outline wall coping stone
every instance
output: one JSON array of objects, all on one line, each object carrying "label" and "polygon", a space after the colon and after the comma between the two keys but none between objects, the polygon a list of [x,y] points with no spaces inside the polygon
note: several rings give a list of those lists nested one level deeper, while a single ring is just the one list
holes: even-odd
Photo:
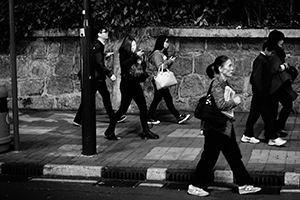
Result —
[{"label": "wall coping stone", "polygon": [[[156,27],[146,27],[145,30],[152,36],[157,36],[161,34],[165,34],[169,36],[176,37],[184,37],[213,38],[225,38],[223,37],[230,38],[266,38],[270,32],[274,29],[244,29],[238,28],[234,29],[230,28],[178,28]],[[58,30],[60,29],[51,29],[47,30],[38,30],[33,32],[33,37],[79,37],[80,29]],[[300,38],[300,29],[276,29],[281,31],[285,34],[285,38]]]}]

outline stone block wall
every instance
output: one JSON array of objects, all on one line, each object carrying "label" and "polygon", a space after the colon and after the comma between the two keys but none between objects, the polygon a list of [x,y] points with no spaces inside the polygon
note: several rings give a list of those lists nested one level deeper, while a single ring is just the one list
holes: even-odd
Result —
[{"label": "stone block wall", "polygon": [[[136,37],[141,47],[148,55],[154,46],[156,36],[162,33],[169,35],[170,43],[169,54],[179,56],[171,69],[175,74],[178,80],[178,84],[170,88],[175,106],[180,110],[193,111],[199,98],[206,93],[210,82],[205,73],[205,69],[218,55],[227,55],[234,61],[235,71],[234,75],[230,81],[237,94],[241,96],[243,100],[237,111],[248,111],[252,95],[249,83],[249,77],[253,60],[259,54],[262,44],[270,30],[259,30],[189,29],[150,28],[133,30],[132,34]],[[77,74],[82,65],[81,40],[77,32],[66,34],[51,31],[45,32],[39,31],[32,40],[19,41],[17,45],[18,105],[20,109],[43,109],[76,110],[81,102],[81,89]],[[117,52],[122,40],[109,41],[106,51],[115,51],[115,55],[106,61],[108,67],[113,68],[118,79],[114,82],[107,80],[114,109],[118,109],[121,97],[119,89],[120,79],[120,66]],[[300,67],[300,43],[298,30],[281,30],[286,34],[285,49],[288,54],[287,61],[298,68]],[[9,92],[9,105],[11,105],[11,68],[9,54],[0,53],[0,85],[6,85]],[[143,86],[148,107],[153,99],[153,88],[150,77]],[[105,112],[100,95],[96,93],[96,109]],[[133,101],[127,112],[139,112],[136,105]],[[300,92],[299,86],[300,76],[293,84],[295,91]],[[166,110],[167,108],[163,100],[157,109]],[[299,100],[297,99],[294,104],[296,110],[300,110]],[[150,72],[154,71],[153,66],[149,65]]]}]

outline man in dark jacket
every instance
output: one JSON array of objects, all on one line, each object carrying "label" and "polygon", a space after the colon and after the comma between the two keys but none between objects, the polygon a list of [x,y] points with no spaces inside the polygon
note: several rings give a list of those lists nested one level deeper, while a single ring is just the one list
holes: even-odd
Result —
[{"label": "man in dark jacket", "polygon": [[[110,120],[113,118],[114,112],[113,108],[112,107],[110,98],[110,94],[107,88],[106,81],[106,77],[109,77],[111,81],[115,81],[116,80],[116,76],[114,75],[112,70],[111,70],[105,66],[105,58],[112,55],[113,53],[104,54],[105,42],[107,41],[108,37],[108,30],[104,27],[102,27],[98,29],[97,38],[93,45],[92,58],[92,65],[94,66],[95,72],[95,77],[94,86],[93,84],[95,95],[97,91],[101,94],[104,106],[108,115]],[[82,122],[81,115],[82,105],[81,103],[74,119],[73,124],[77,126],[81,126]],[[121,117],[118,122],[124,121],[126,117],[127,116],[121,116]]]},{"label": "man in dark jacket", "polygon": [[253,95],[251,103],[250,112],[246,124],[246,129],[241,139],[242,142],[255,144],[261,142],[254,137],[254,132],[253,127],[260,115],[261,115],[265,125],[265,137],[268,141],[268,144],[272,146],[282,146],[287,142],[278,137],[275,127],[275,123],[274,118],[272,115],[273,113],[271,105],[271,97],[270,93],[272,77],[271,69],[271,65],[270,61],[268,57],[272,56],[276,49],[276,45],[268,41],[263,44],[263,49],[254,61],[253,66],[252,72],[250,78],[250,82],[252,86]]}]

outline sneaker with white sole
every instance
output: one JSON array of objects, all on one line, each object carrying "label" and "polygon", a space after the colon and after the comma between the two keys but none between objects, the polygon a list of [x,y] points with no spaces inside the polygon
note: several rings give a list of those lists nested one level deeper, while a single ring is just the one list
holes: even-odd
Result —
[{"label": "sneaker with white sole", "polygon": [[242,194],[256,193],[260,191],[262,189],[259,187],[255,187],[252,185],[246,185],[242,186],[239,186],[238,189],[239,194],[244,195]]},{"label": "sneaker with white sole", "polygon": [[282,138],[279,137],[275,139],[270,139],[268,143],[269,146],[280,146],[284,145],[287,141],[282,139]]},{"label": "sneaker with white sole", "polygon": [[123,114],[117,122],[118,123],[120,123],[126,120],[127,117],[124,115]]},{"label": "sneaker with white sole", "polygon": [[250,137],[243,135],[241,139],[241,141],[245,143],[249,143],[256,144],[260,142],[260,140],[255,138],[256,137]]},{"label": "sneaker with white sole", "polygon": [[152,118],[150,118],[147,120],[147,124],[152,125],[150,124],[155,125],[160,124],[160,121]]},{"label": "sneaker with white sole", "polygon": [[185,115],[187,114],[182,114],[178,117],[177,121],[179,125],[180,124],[184,122],[189,119],[190,115],[190,114]]},{"label": "sneaker with white sole", "polygon": [[198,187],[192,186],[194,185],[189,185],[188,188],[187,194],[188,192],[188,194],[202,197],[210,195],[209,194],[209,193],[202,189]]}]

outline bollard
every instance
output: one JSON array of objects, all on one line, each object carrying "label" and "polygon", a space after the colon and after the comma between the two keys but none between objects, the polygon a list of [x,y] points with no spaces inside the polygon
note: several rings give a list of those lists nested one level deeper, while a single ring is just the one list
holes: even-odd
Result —
[{"label": "bollard", "polygon": [[4,86],[0,86],[0,153],[9,150],[12,139],[10,133],[9,119],[7,101],[8,93],[6,87]]}]

